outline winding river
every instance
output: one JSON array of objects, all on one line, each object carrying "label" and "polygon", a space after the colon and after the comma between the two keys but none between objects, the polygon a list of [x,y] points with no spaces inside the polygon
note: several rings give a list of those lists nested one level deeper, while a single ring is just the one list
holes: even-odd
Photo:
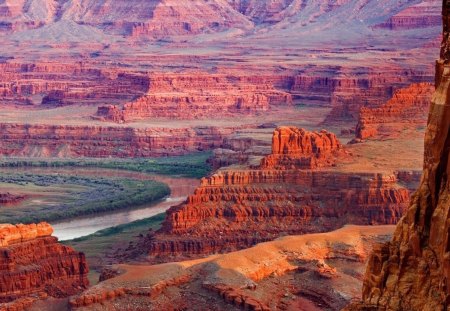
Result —
[{"label": "winding river", "polygon": [[62,241],[86,236],[94,233],[100,230],[132,222],[138,220],[154,216],[164,212],[172,206],[182,203],[195,189],[199,184],[199,180],[191,178],[172,177],[153,174],[119,170],[91,168],[78,168],[74,169],[62,168],[16,168],[12,169],[2,169],[2,171],[11,170],[25,170],[29,173],[53,173],[68,174],[85,175],[101,177],[103,176],[114,177],[121,177],[142,180],[153,180],[167,184],[171,190],[171,195],[159,202],[147,205],[134,209],[121,210],[101,214],[82,217],[60,222],[51,223],[54,229],[53,235],[57,237]]}]

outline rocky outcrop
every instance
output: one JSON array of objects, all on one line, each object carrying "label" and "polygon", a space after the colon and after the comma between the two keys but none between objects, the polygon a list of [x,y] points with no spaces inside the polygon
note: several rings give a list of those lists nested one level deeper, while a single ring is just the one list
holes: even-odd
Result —
[{"label": "rocky outcrop", "polygon": [[426,120],[432,95],[435,89],[432,84],[424,83],[419,84],[413,84],[407,88],[396,91],[393,97],[385,104],[378,108],[362,108],[360,112],[359,120],[355,131],[357,139],[365,139],[376,136],[380,134],[393,135],[400,131],[406,127],[413,127],[426,126]]},{"label": "rocky outcrop", "polygon": [[279,127],[274,132],[272,140],[272,154],[264,158],[261,164],[261,169],[267,169],[284,170],[290,168],[316,168],[322,166],[330,166],[333,162],[336,153],[341,149],[341,145],[335,135],[324,130],[319,133],[314,133],[293,127]]},{"label": "rocky outcrop", "polygon": [[[160,230],[145,237],[125,252],[125,258],[136,258],[144,254],[154,261],[165,261],[220,252],[225,252],[248,247],[260,242],[274,239],[280,236],[333,230],[348,223],[357,224],[394,224],[400,219],[409,201],[409,190],[400,186],[395,175],[344,173],[330,170],[333,157],[339,156],[341,145],[334,135],[325,131],[313,133],[301,129],[281,127],[275,131],[272,146],[272,154],[263,159],[259,168],[234,170],[222,170],[211,176],[202,180],[201,184],[185,203],[170,209]],[[310,170],[320,165],[322,170]]]},{"label": "rocky outcrop", "polygon": [[59,244],[56,238],[51,236],[53,229],[49,224],[45,223],[27,225],[0,225],[0,310],[19,310],[39,297],[53,296],[59,298],[75,294],[88,286],[87,274],[88,268],[83,253],[75,252],[72,248]]},{"label": "rocky outcrop", "polygon": [[407,212],[398,225],[391,242],[378,247],[370,258],[365,277],[363,289],[362,302],[351,306],[349,310],[367,310],[368,308],[380,310],[447,310],[449,305],[450,289],[447,282],[450,278],[450,264],[449,260],[450,230],[449,218],[450,200],[450,100],[449,96],[450,82],[450,42],[449,38],[450,24],[450,4],[449,0],[443,0],[444,33],[440,59],[437,63],[436,72],[436,92],[433,97],[425,139],[424,172],[422,182],[418,190],[414,196]]},{"label": "rocky outcrop", "polygon": [[270,307],[254,298],[248,295],[243,291],[239,289],[223,284],[218,284],[214,285],[208,284],[204,284],[203,287],[211,291],[216,293],[220,296],[227,302],[233,305],[242,307],[245,310],[249,310],[270,311],[271,309]]},{"label": "rocky outcrop", "polygon": [[97,158],[110,157],[146,157],[170,155],[179,155],[197,151],[210,150],[221,146],[224,137],[234,132],[237,128],[198,127],[192,128],[136,128],[116,126],[105,127],[101,126],[27,125],[2,123],[0,127],[1,136],[0,143],[0,154],[12,156],[59,157],[93,157]]}]

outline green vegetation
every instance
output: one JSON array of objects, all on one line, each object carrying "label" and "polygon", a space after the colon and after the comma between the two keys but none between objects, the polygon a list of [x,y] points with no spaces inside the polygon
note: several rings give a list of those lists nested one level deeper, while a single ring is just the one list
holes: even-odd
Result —
[{"label": "green vegetation", "polygon": [[71,176],[58,174],[48,175],[17,173],[12,174],[8,173],[0,175],[0,185],[4,184],[9,188],[14,187],[19,193],[31,194],[32,198],[13,208],[2,208],[0,215],[0,223],[30,223],[42,221],[53,221],[121,209],[129,208],[158,201],[171,193],[168,186],[162,183],[154,181],[143,181],[120,178],[107,178]]},{"label": "green vegetation", "polygon": [[96,284],[98,279],[99,273],[95,270],[104,264],[105,253],[113,252],[119,248],[126,248],[137,236],[146,234],[150,229],[155,230],[159,229],[165,217],[165,212],[152,217],[122,225],[101,230],[93,234],[83,237],[68,241],[63,241],[61,243],[72,247],[78,251],[84,252],[90,268],[90,280],[91,284]]},{"label": "green vegetation", "polygon": [[176,176],[192,178],[200,178],[209,174],[212,168],[207,164],[207,160],[210,156],[210,153],[196,153],[188,155],[160,158],[136,159],[82,159],[64,160],[56,159],[46,160],[26,159],[22,160],[12,159],[4,159],[0,160],[0,167],[51,167],[55,168],[66,167],[92,167],[99,168],[116,169],[164,175]]}]

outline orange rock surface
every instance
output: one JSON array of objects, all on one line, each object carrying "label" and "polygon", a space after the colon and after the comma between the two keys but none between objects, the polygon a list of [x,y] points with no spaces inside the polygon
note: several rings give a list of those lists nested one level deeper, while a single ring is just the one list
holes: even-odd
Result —
[{"label": "orange rock surface", "polygon": [[395,134],[396,131],[401,131],[404,126],[425,126],[432,95],[435,89],[433,85],[425,83],[414,84],[404,89],[399,90],[394,94],[393,98],[379,108],[361,108],[359,119],[356,129],[356,137],[359,139],[364,139],[382,134]]},{"label": "orange rock surface", "polygon": [[73,309],[84,311],[102,308],[109,310],[123,310],[130,306],[137,310],[164,310],[176,307],[188,310],[278,310],[300,310],[299,306],[308,307],[312,310],[339,310],[359,294],[364,265],[374,244],[389,239],[395,226],[371,226],[367,227],[347,226],[339,230],[327,233],[283,237],[274,241],[260,244],[248,249],[222,255],[214,255],[203,259],[149,266],[141,264],[137,265],[126,264],[112,266],[119,274],[96,285],[79,295],[70,299],[70,304]]},{"label": "orange rock surface", "polygon": [[71,248],[58,243],[57,238],[51,236],[53,229],[49,224],[45,223],[26,225],[0,225],[0,310],[21,310],[34,300],[48,296],[59,297],[66,297],[74,294],[87,287],[88,283],[87,277],[88,269],[83,253],[76,252]]},{"label": "orange rock surface", "polygon": [[447,310],[450,298],[450,288],[447,283],[450,278],[450,263],[449,259],[450,231],[449,217],[450,201],[450,117],[450,100],[449,96],[450,82],[450,41],[449,36],[450,18],[450,4],[449,0],[443,0],[444,33],[440,59],[437,63],[436,72],[436,90],[431,105],[425,141],[424,173],[421,185],[416,193],[406,214],[398,224],[392,241],[378,247],[370,258],[364,281],[362,302],[349,306],[348,310],[367,310],[368,308],[380,310]]},{"label": "orange rock surface", "polygon": [[330,166],[336,153],[341,149],[341,145],[335,135],[326,131],[322,131],[319,133],[313,133],[300,129],[292,127],[279,127],[274,132],[272,140],[272,154],[264,158],[261,164],[261,169],[267,169],[282,170],[292,168],[314,168],[322,166]]}]

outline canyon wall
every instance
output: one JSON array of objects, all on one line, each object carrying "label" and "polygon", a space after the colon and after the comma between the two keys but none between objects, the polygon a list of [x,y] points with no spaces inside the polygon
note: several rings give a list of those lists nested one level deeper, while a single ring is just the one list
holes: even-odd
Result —
[{"label": "canyon wall", "polygon": [[315,168],[323,166],[330,166],[334,161],[334,153],[339,151],[342,147],[335,134],[331,133],[324,130],[319,133],[313,133],[293,127],[279,127],[274,132],[272,140],[272,154],[265,157],[261,164],[261,169],[284,170],[290,168]]},{"label": "canyon wall", "polygon": [[389,18],[387,21],[377,26],[387,28],[394,30],[409,29],[419,29],[425,27],[430,27],[439,26],[442,24],[441,9],[439,1],[431,0],[426,0],[416,4],[415,4],[403,10]]},{"label": "canyon wall", "polygon": [[382,134],[389,135],[399,134],[405,127],[415,127],[426,126],[427,117],[432,96],[435,89],[432,84],[424,83],[414,84],[406,88],[398,90],[391,99],[379,108],[362,108],[360,112],[358,123],[356,127],[356,139],[364,139]]},{"label": "canyon wall", "polygon": [[141,128],[94,126],[32,125],[0,123],[0,154],[8,156],[59,157],[93,157],[97,158],[110,157],[146,157],[172,155],[180,155],[197,151],[210,150],[221,146],[224,137],[234,132],[235,128],[200,127],[188,128]]},{"label": "canyon wall", "polygon": [[380,310],[447,310],[450,302],[450,288],[448,284],[450,277],[450,226],[449,222],[450,196],[450,100],[449,96],[450,82],[450,38],[450,1],[443,0],[443,11],[444,29],[441,56],[436,67],[436,90],[431,104],[425,141],[424,170],[422,182],[412,200],[411,205],[405,215],[397,226],[392,241],[381,246],[372,254],[367,269],[363,289],[363,302],[351,305],[348,310],[366,310],[370,308]]},{"label": "canyon wall", "polygon": [[79,292],[88,286],[87,274],[88,268],[83,253],[76,252],[71,248],[58,243],[57,238],[51,236],[53,229],[49,224],[45,223],[27,225],[0,225],[0,310],[21,310],[35,300],[49,296],[58,298],[70,296]]},{"label": "canyon wall", "polygon": [[149,78],[149,89],[147,94],[131,102],[124,104],[121,109],[115,106],[103,106],[98,109],[97,116],[105,120],[120,122],[127,122],[138,119],[149,118],[157,118],[194,119],[227,116],[231,117],[237,114],[250,114],[268,110],[271,106],[292,104],[292,95],[288,93],[289,77],[279,76],[265,76],[220,75],[194,72],[190,74],[151,74]]},{"label": "canyon wall", "polygon": [[146,92],[149,86],[149,80],[146,75],[117,68],[104,68],[81,62],[59,63],[50,62],[22,63],[10,62],[0,63],[0,94],[3,104],[7,103],[35,105],[43,104],[49,107],[81,103],[96,104],[107,102],[113,103],[128,100]]},{"label": "canyon wall", "polygon": [[317,133],[289,127],[280,127],[273,133],[272,154],[263,159],[260,166],[252,169],[238,169],[220,170],[215,174],[202,180],[201,184],[186,202],[169,210],[161,229],[157,232],[152,232],[120,255],[130,259],[145,256],[152,261],[168,261],[201,256],[218,252],[226,252],[248,247],[260,242],[274,239],[280,236],[305,233],[330,231],[348,223],[357,224],[395,224],[401,217],[409,202],[409,190],[399,185],[395,174],[357,173],[344,173],[330,169],[336,157],[340,157],[343,152],[341,145],[333,134],[325,131]]}]

